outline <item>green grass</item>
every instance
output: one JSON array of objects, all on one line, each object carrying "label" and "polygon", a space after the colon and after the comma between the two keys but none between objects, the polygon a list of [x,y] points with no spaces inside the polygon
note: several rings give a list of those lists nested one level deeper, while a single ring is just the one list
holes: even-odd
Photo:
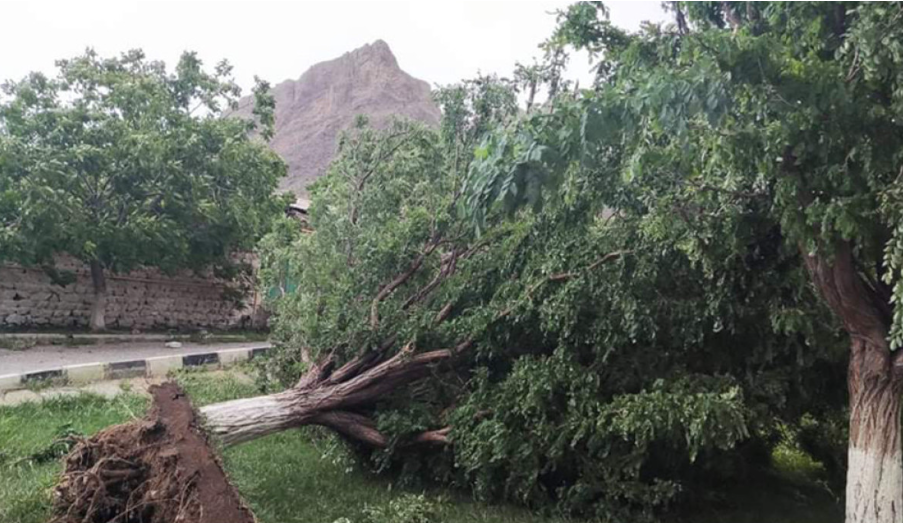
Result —
[{"label": "green grass", "polygon": [[47,449],[62,432],[71,431],[81,434],[91,434],[110,425],[123,422],[143,414],[146,408],[147,400],[136,395],[124,394],[113,400],[86,394],[75,397],[64,397],[48,400],[41,403],[29,403],[11,407],[0,408],[0,523],[36,523],[48,520],[51,490],[61,466],[57,460],[37,462],[28,457]]},{"label": "green grass", "polygon": [[[316,430],[302,430],[281,433],[225,450],[223,458],[229,477],[239,489],[262,523],[331,522],[344,517],[356,522],[360,520],[365,507],[384,504],[406,492],[395,488],[386,480],[377,478],[361,470],[346,456],[335,438],[323,437]],[[176,378],[197,406],[258,394],[251,380],[237,379],[234,374],[181,371]],[[517,508],[502,506],[487,507],[457,495],[453,503],[440,503],[440,519],[452,523],[535,523],[552,521]],[[452,494],[436,492],[432,496],[449,498]]]},{"label": "green grass", "polygon": [[[307,429],[284,432],[226,450],[223,457],[226,470],[262,523],[331,523],[341,518],[360,523],[367,508],[382,506],[408,493],[382,478],[377,478],[361,470],[349,459],[335,439],[314,430]],[[124,394],[113,400],[87,395],[0,408],[0,523],[35,523],[48,521],[50,493],[59,469],[58,460],[37,463],[27,458],[47,448],[61,432],[68,430],[89,435],[106,426],[128,420],[143,413],[148,403],[145,399],[132,394]],[[833,523],[842,521],[842,514],[827,492],[811,481],[812,464],[789,449],[777,455],[779,473],[738,487],[715,508],[671,521],[683,523]],[[447,523],[553,523],[563,521],[531,513],[523,508],[477,503],[461,493],[431,489],[426,495],[439,507],[436,521]],[[197,405],[249,396],[257,393],[252,381],[233,372],[179,372],[176,377]]]}]

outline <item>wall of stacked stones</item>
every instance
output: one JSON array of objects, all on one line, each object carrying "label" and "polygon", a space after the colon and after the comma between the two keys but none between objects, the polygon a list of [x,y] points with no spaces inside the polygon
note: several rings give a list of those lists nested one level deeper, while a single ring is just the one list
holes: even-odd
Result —
[{"label": "wall of stacked stones", "polygon": [[[175,329],[224,329],[255,327],[259,309],[254,295],[246,296],[243,309],[236,309],[236,303],[223,292],[229,288],[227,284],[212,278],[202,278],[187,272],[172,277],[154,269],[139,269],[126,274],[107,274],[107,289],[106,326],[111,329],[144,330]],[[27,268],[12,264],[0,264],[0,329],[9,330],[46,327],[63,328],[82,328],[87,326],[93,297],[93,289],[89,270],[74,260],[60,259],[56,265],[57,269],[72,271],[77,279],[65,286],[55,285],[47,273],[39,268]]]}]

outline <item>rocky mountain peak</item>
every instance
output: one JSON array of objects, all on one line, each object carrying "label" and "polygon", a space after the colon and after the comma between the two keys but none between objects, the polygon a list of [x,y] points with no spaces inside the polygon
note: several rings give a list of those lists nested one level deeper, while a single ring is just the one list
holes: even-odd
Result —
[{"label": "rocky mountain peak", "polygon": [[[334,59],[319,63],[311,67],[296,80],[287,80],[275,86],[273,92],[276,102],[276,132],[270,146],[288,162],[289,174],[280,186],[281,190],[290,190],[300,197],[306,196],[306,186],[325,172],[334,154],[337,134],[352,125],[356,116],[362,114],[368,115],[373,126],[384,127],[395,117],[406,118],[437,125],[441,114],[432,99],[429,84],[404,73],[388,44],[382,40],[377,40]],[[253,101],[252,96],[240,100],[237,116],[250,117]]]},{"label": "rocky mountain peak", "polygon": [[400,69],[396,58],[388,45],[385,41],[379,39],[370,44],[367,44],[346,54],[348,56],[360,63],[371,62],[380,66],[392,68],[396,69]]}]

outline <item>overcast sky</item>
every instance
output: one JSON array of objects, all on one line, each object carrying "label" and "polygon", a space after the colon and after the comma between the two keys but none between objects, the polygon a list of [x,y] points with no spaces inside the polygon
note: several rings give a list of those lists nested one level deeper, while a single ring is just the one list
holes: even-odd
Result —
[{"label": "overcast sky", "polygon": [[[235,77],[247,93],[255,74],[274,83],[300,76],[308,67],[378,39],[386,40],[405,71],[432,84],[446,84],[473,76],[477,71],[509,75],[516,61],[528,62],[540,53],[536,46],[550,34],[554,26],[554,10],[570,2],[538,1],[357,1],[312,1],[308,2],[246,1],[79,1],[1,0],[0,11],[4,26],[0,30],[0,80],[19,79],[31,71],[53,72],[55,59],[74,56],[90,46],[103,55],[112,55],[134,48],[143,48],[149,57],[173,64],[183,50],[195,50],[209,66],[226,57],[234,66]],[[661,21],[666,19],[659,2],[608,2],[614,24],[635,30],[643,20]],[[586,58],[572,58],[570,73],[573,78],[588,78]]]}]

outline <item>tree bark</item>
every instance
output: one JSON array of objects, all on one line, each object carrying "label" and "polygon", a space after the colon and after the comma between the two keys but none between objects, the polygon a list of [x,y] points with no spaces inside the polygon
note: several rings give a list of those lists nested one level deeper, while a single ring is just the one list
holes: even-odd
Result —
[{"label": "tree bark", "polygon": [[901,451],[900,419],[901,399],[899,382],[886,372],[888,358],[881,358],[879,352],[870,347],[861,347],[866,341],[854,340],[852,360],[850,366],[850,436],[848,452],[848,469],[846,491],[846,523],[891,523],[903,521],[903,455]]},{"label": "tree bark", "polygon": [[[366,416],[354,411],[375,404],[386,394],[427,375],[433,366],[449,359],[456,353],[468,347],[469,342],[452,349],[413,354],[405,349],[382,363],[371,354],[360,357],[333,371],[331,363],[328,359],[307,372],[295,387],[279,393],[209,405],[200,409],[208,433],[214,435],[226,446],[233,445],[299,426],[317,424],[331,428],[344,435],[375,447],[385,447],[387,440]],[[441,429],[417,436],[424,443],[444,443],[448,432]]]},{"label": "tree bark", "polygon": [[900,355],[891,352],[887,339],[890,321],[878,295],[864,283],[855,267],[852,246],[848,241],[836,242],[830,253],[809,254],[803,251],[808,272],[820,293],[850,335],[851,348],[848,383],[850,399],[850,413],[845,523],[900,523],[903,519],[903,449],[900,432],[901,412],[901,393],[903,389],[903,368]]},{"label": "tree bark", "polygon": [[99,260],[91,260],[90,269],[94,294],[91,310],[91,314],[89,322],[89,327],[92,332],[102,331],[106,329],[105,322],[106,297],[106,280],[103,267]]}]

